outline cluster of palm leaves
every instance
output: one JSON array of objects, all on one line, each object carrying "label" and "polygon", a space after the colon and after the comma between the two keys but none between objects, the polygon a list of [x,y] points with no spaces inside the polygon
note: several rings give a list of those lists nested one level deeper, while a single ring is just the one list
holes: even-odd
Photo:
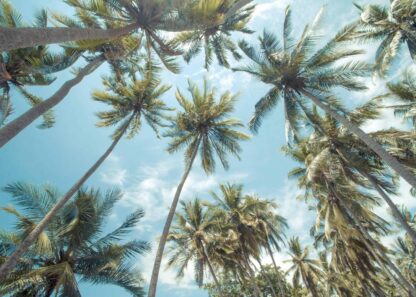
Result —
[{"label": "cluster of palm leaves", "polygon": [[[401,77],[386,83],[386,91],[358,106],[342,98],[346,92],[353,96],[366,89],[371,77],[386,81],[395,61],[404,61],[398,53],[402,44],[406,44],[413,61],[416,54],[416,2],[412,0],[395,0],[385,7],[373,4],[357,7],[361,15],[358,20],[344,27],[332,38],[323,43],[319,33],[321,10],[310,25],[306,25],[298,41],[293,37],[292,12],[289,6],[285,12],[282,39],[266,29],[259,37],[256,45],[242,39],[237,43],[231,34],[240,33],[251,34],[248,24],[255,7],[250,0],[65,0],[75,13],[71,16],[41,11],[32,25],[27,24],[6,0],[0,0],[0,149],[41,116],[45,120],[40,128],[51,128],[55,121],[52,109],[66,98],[69,92],[105,62],[112,72],[102,80],[103,89],[92,92],[92,98],[107,105],[109,110],[98,113],[98,127],[115,127],[109,147],[62,196],[50,187],[39,188],[18,182],[5,188],[22,211],[9,207],[2,209],[17,217],[15,231],[0,233],[0,293],[12,296],[79,296],[78,280],[119,285],[135,296],[143,296],[142,281],[129,261],[149,248],[141,241],[119,242],[144,214],[136,211],[119,228],[105,236],[101,235],[103,221],[121,195],[117,191],[102,193],[81,188],[114,150],[123,137],[132,138],[140,132],[143,123],[148,124],[158,136],[170,137],[169,154],[184,150],[185,168],[176,190],[158,245],[147,296],[155,297],[158,279],[166,244],[170,245],[168,267],[177,269],[180,278],[193,263],[196,284],[206,287],[212,296],[416,296],[416,234],[414,213],[395,205],[392,195],[398,193],[400,179],[411,185],[413,195],[416,190],[416,75],[411,67],[403,72]],[[175,74],[180,71],[178,56],[187,62],[204,54],[204,66],[208,70],[215,56],[220,66],[247,73],[265,84],[267,91],[257,103],[249,126],[253,133],[259,133],[264,117],[282,100],[285,120],[287,144],[282,151],[301,165],[289,173],[304,192],[300,198],[316,211],[316,224],[310,229],[314,250],[306,246],[296,237],[285,240],[286,220],[278,214],[274,202],[251,194],[244,194],[242,184],[220,184],[220,193],[212,192],[210,199],[180,202],[181,192],[198,156],[205,174],[214,173],[217,162],[229,170],[228,154],[240,158],[241,142],[249,139],[240,120],[232,117],[238,97],[227,91],[221,94],[204,79],[202,87],[191,81],[187,82],[189,95],[178,89],[175,95],[179,107],[174,115],[162,98],[170,88],[160,79],[163,68]],[[47,86],[53,82],[55,73],[68,69],[75,63],[85,65],[74,70],[74,75],[46,100],[32,94],[31,86]],[[365,132],[365,126],[389,110],[402,117],[409,130],[393,129]],[[359,60],[361,42],[378,42],[374,65]],[[21,115],[14,116],[12,102],[16,90],[33,106]],[[289,250],[290,266],[284,271],[275,256],[285,244]],[[402,230],[393,249],[382,242],[386,236],[397,236],[397,230]],[[377,211],[386,203],[394,221],[378,216]],[[59,50],[47,46],[59,43]],[[178,203],[182,206],[181,211],[175,214]],[[246,56],[248,61],[237,65]]]}]

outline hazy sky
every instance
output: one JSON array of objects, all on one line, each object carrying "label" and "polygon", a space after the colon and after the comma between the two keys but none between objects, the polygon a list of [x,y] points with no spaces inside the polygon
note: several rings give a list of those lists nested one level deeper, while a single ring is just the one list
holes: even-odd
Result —
[{"label": "hazy sky", "polygon": [[[109,146],[111,129],[96,128],[96,112],[106,109],[104,105],[91,101],[90,94],[92,90],[101,88],[101,76],[109,71],[107,66],[102,66],[71,91],[65,100],[55,109],[57,122],[54,128],[47,130],[40,130],[34,125],[24,131],[0,151],[0,186],[17,181],[24,181],[36,184],[50,183],[56,186],[64,193],[104,151]],[[108,221],[108,228],[116,226],[126,216],[136,208],[143,208],[146,212],[145,218],[130,236],[151,241],[155,251],[156,237],[160,234],[176,185],[183,170],[183,153],[170,155],[165,151],[167,139],[157,139],[149,127],[145,127],[133,140],[123,139],[108,160],[89,181],[86,185],[104,189],[119,187],[125,192],[124,197]],[[305,242],[309,241],[309,229],[314,219],[314,215],[303,202],[295,200],[299,192],[294,181],[288,181],[287,173],[296,165],[280,153],[280,148],[285,142],[282,105],[265,120],[259,134],[250,141],[243,144],[242,160],[230,159],[230,169],[227,173],[219,167],[214,175],[205,176],[197,161],[184,189],[182,200],[192,199],[196,196],[209,200],[208,190],[216,190],[219,182],[232,182],[243,183],[246,191],[273,199],[279,204],[279,213],[287,218],[290,226],[288,236],[298,236]],[[324,38],[329,38],[343,25],[357,17],[358,13],[349,0],[326,1],[315,0],[275,1],[259,1],[250,26],[258,32],[245,38],[254,41],[259,32],[265,28],[281,34],[285,6],[291,3],[295,35],[299,35],[304,25],[311,21],[322,5],[326,4],[324,19],[321,27]],[[188,77],[199,83],[205,75],[215,87],[222,91],[229,90],[240,95],[235,116],[247,123],[253,111],[254,104],[269,88],[246,75],[215,66],[207,73],[203,68],[201,56],[188,65],[184,64],[180,76],[164,72],[164,81],[174,87],[163,97],[169,106],[176,107],[174,92],[176,86],[185,92]],[[182,280],[175,280],[175,271],[162,271],[157,295],[163,297],[196,296],[207,296],[204,292],[196,287],[191,269]],[[61,1],[31,0],[12,0],[13,5],[29,20],[36,11],[43,7],[70,14],[70,10]],[[98,296],[102,297],[129,296],[125,291],[112,286],[92,286],[81,284],[81,291],[84,296]],[[37,94],[47,99],[71,74],[66,71],[59,74],[57,80],[50,86],[31,89]],[[374,82],[369,91],[363,94],[349,94],[348,98],[352,104],[365,100],[380,91],[381,82]],[[145,278],[149,278],[154,258],[154,252],[137,260],[137,265],[142,271]],[[387,112],[385,120],[375,121],[366,129],[385,128],[400,124],[400,120]],[[16,107],[15,116],[28,108],[20,96],[13,91],[13,102]],[[9,228],[10,218],[2,213],[0,217],[1,227]],[[3,193],[0,205],[11,203]],[[406,195],[409,187],[405,183],[400,191]],[[288,256],[283,252],[275,256],[281,260]],[[414,207],[414,199],[407,205]],[[390,1],[375,1],[370,2],[386,3]],[[403,50],[403,57],[409,54]],[[238,35],[236,40],[244,36]]]}]

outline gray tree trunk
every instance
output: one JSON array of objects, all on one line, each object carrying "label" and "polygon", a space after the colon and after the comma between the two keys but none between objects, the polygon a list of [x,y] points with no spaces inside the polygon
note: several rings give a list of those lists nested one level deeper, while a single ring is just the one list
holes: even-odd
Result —
[{"label": "gray tree trunk", "polygon": [[123,136],[133,117],[128,121],[120,134],[118,134],[108,149],[104,153],[88,170],[69,190],[49,211],[45,216],[27,236],[20,244],[9,258],[4,263],[0,268],[0,281],[4,280],[9,273],[13,270],[20,258],[36,240],[38,237],[45,229],[58,212],[72,197],[81,187],[91,175],[95,172],[111,153],[122,137]]},{"label": "gray tree trunk", "polygon": [[169,232],[171,224],[173,220],[176,209],[183,187],[190,172],[198,151],[201,140],[201,138],[199,138],[195,149],[191,157],[188,165],[183,175],[177,188],[169,211],[163,230],[159,243],[153,268],[148,292],[148,297],[156,297],[156,292],[157,286],[159,273],[163,256],[164,250]]},{"label": "gray tree trunk", "polygon": [[0,148],[6,144],[13,138],[34,121],[62,101],[74,86],[81,82],[83,78],[89,74],[104,62],[103,56],[102,58],[101,56],[96,58],[92,61],[88,63],[85,67],[81,69],[73,79],[67,81],[49,98],[36,105],[0,129]]},{"label": "gray tree trunk", "polygon": [[345,126],[348,130],[354,134],[360,139],[372,150],[387,164],[396,171],[396,173],[408,182],[411,186],[416,188],[416,178],[410,170],[408,169],[387,152],[382,146],[362,130],[336,111],[329,106],[323,103],[319,98],[304,89],[302,92],[305,96],[309,98],[318,106],[334,118]]},{"label": "gray tree trunk", "polygon": [[267,249],[270,256],[272,260],[273,265],[276,272],[278,285],[279,287],[280,292],[279,292],[281,297],[285,297],[284,294],[285,294],[285,290],[283,286],[282,281],[280,278],[280,273],[274,257],[273,254],[273,252],[270,245],[269,241],[267,241],[266,244]]},{"label": "gray tree trunk", "polygon": [[53,44],[73,41],[109,39],[112,39],[126,35],[132,31],[139,28],[138,24],[133,23],[121,28],[109,29],[81,28],[6,28],[4,27],[0,28],[0,51],[10,50],[30,47],[42,45]]},{"label": "gray tree trunk", "polygon": [[272,297],[277,297],[276,293],[273,286],[271,279],[268,276],[262,264],[260,259],[256,257],[256,260],[260,267],[260,271],[263,275],[267,282],[270,287],[272,295]]}]

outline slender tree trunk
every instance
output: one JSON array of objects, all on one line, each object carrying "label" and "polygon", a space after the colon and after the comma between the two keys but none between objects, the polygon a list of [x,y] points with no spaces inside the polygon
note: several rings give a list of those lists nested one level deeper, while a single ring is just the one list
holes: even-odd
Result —
[{"label": "slender tree trunk", "polygon": [[130,32],[139,28],[138,24],[134,23],[119,28],[111,29],[81,28],[6,28],[4,27],[0,28],[0,51],[10,50],[30,47],[42,45],[53,44],[73,41],[109,39],[113,39],[119,37],[129,34]]},{"label": "slender tree trunk", "polygon": [[240,242],[240,246],[244,258],[246,267],[251,281],[254,289],[254,293],[255,297],[259,297],[261,296],[261,292],[256,282],[254,271],[252,269],[250,265],[250,262],[249,257],[246,252],[241,243]]},{"label": "slender tree trunk", "polygon": [[347,119],[329,106],[325,104],[316,96],[305,90],[301,91],[305,96],[309,98],[318,106],[334,118],[345,126],[348,130],[354,134],[359,138],[372,150],[387,164],[396,171],[398,175],[399,175],[409,183],[412,187],[416,187],[416,178],[411,171],[399,162],[396,158],[392,156],[377,142],[362,130]]},{"label": "slender tree trunk", "polygon": [[277,297],[277,295],[275,291],[271,280],[267,274],[260,260],[256,256],[256,260],[260,267],[260,271],[266,280],[269,286],[270,286],[271,292],[273,297]]},{"label": "slender tree trunk", "polygon": [[285,294],[285,290],[283,286],[282,281],[280,278],[280,273],[274,257],[273,254],[270,244],[268,240],[266,242],[266,246],[269,254],[272,260],[273,265],[276,272],[278,285],[279,287],[280,292],[279,292],[281,297],[285,297],[284,294]]},{"label": "slender tree trunk", "polygon": [[201,243],[203,247],[203,251],[204,257],[207,262],[208,267],[211,274],[217,287],[219,294],[222,295],[222,291],[221,286],[217,278],[210,259],[209,254],[206,248],[205,244],[201,239]]},{"label": "slender tree trunk", "polygon": [[72,197],[81,187],[91,175],[95,172],[111,153],[119,142],[130,123],[133,118],[133,115],[125,125],[122,131],[118,134],[109,147],[104,153],[88,170],[69,190],[49,211],[45,216],[27,236],[20,244],[9,258],[4,263],[0,268],[0,281],[3,281],[16,265],[20,258],[36,240],[38,237],[45,229],[58,212]]},{"label": "slender tree trunk", "polygon": [[199,137],[197,144],[183,175],[179,184],[177,188],[169,211],[163,230],[159,243],[153,268],[148,292],[148,297],[156,297],[156,292],[157,286],[159,273],[163,256],[164,248],[165,247],[170,228],[183,187],[190,172],[193,164],[196,157],[197,153],[201,140]]},{"label": "slender tree trunk", "polygon": [[51,109],[63,100],[74,86],[81,82],[83,78],[89,74],[98,67],[104,62],[104,58],[100,56],[88,63],[85,67],[81,69],[73,79],[67,81],[49,98],[36,105],[0,129],[0,148],[2,147],[39,117],[41,116]]},{"label": "slender tree trunk", "polygon": [[401,284],[407,289],[411,296],[416,297],[416,290],[403,275],[399,269],[396,266],[389,258],[384,251],[380,246],[372,237],[364,227],[359,219],[351,209],[343,200],[339,198],[336,192],[330,184],[328,184],[330,190],[335,196],[342,207],[347,210],[349,214],[358,228],[364,236],[372,245],[371,247],[365,239],[364,242],[367,247],[370,251],[374,249],[372,247],[373,245],[383,258],[381,260],[376,252],[374,254],[378,260],[379,262],[381,266],[384,261],[387,265],[398,277]]}]

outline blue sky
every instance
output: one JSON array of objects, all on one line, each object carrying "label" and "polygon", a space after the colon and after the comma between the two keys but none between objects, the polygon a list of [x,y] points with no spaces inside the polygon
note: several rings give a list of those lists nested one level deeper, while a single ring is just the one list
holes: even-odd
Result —
[{"label": "blue sky", "polygon": [[[17,181],[24,181],[36,184],[50,183],[58,187],[62,192],[67,190],[102,153],[108,147],[112,130],[94,127],[97,120],[95,113],[104,109],[103,105],[92,101],[89,96],[92,90],[101,88],[101,76],[109,71],[105,64],[79,84],[55,110],[57,122],[54,128],[47,130],[40,130],[33,125],[21,133],[0,151],[0,186]],[[183,168],[183,157],[181,153],[170,155],[165,151],[167,139],[157,139],[149,128],[145,127],[133,140],[123,139],[108,160],[89,181],[86,185],[102,188],[120,187],[126,194],[108,221],[108,229],[116,225],[135,208],[141,207],[147,212],[143,221],[131,236],[150,241],[156,247],[156,238],[160,233],[177,183]],[[288,219],[290,228],[287,236],[297,235],[305,242],[309,241],[309,229],[314,219],[314,215],[303,202],[295,200],[300,193],[294,182],[287,179],[287,172],[296,165],[280,152],[280,147],[285,144],[283,113],[280,105],[264,122],[259,134],[243,144],[242,160],[230,159],[231,169],[227,172],[218,167],[214,175],[206,176],[197,163],[187,182],[181,200],[191,199],[197,196],[208,199],[207,191],[216,190],[219,182],[236,182],[245,184],[245,190],[273,199],[280,205],[279,212]],[[342,26],[356,17],[358,13],[349,0],[328,1],[314,0],[274,1],[260,1],[249,26],[259,32],[264,28],[280,34],[286,5],[292,5],[295,34],[299,34],[306,23],[311,21],[322,5],[327,4],[321,30],[324,39],[328,38]],[[175,86],[185,91],[188,77],[199,83],[206,75],[210,80],[211,84],[221,91],[228,90],[241,93],[236,108],[235,116],[247,123],[252,113],[255,102],[268,90],[267,86],[253,80],[249,76],[214,66],[209,73],[204,71],[201,56],[188,65],[184,64],[180,75],[175,75],[165,72],[164,81],[174,87],[163,97],[169,106],[176,106],[174,95]],[[207,296],[195,286],[190,269],[183,280],[175,280],[175,271],[161,271],[158,296],[165,297],[196,296]],[[12,0],[13,5],[29,20],[36,11],[42,8],[71,14],[69,9],[60,1],[30,0]],[[82,284],[80,289],[84,296],[129,296],[125,292],[112,286],[91,286]],[[47,99],[72,74],[68,71],[59,74],[57,80],[50,86],[31,89],[37,94]],[[347,96],[353,105],[367,99],[381,91],[382,81],[371,81],[369,92]],[[393,126],[402,126],[401,122],[386,111],[384,120],[374,121],[366,129],[371,130]],[[154,253],[137,260],[137,264],[146,278],[150,275]],[[29,108],[17,94],[13,92],[13,102],[16,108],[16,115]],[[404,183],[401,192],[403,196],[396,201],[415,207],[414,202],[408,200],[408,186]],[[6,229],[11,219],[2,213],[0,217],[1,226]],[[0,204],[4,205],[10,202],[3,192]],[[283,252],[275,256],[281,261],[288,256]],[[407,52],[403,51],[404,63],[408,63]],[[390,1],[375,0],[371,3],[386,3]],[[256,33],[246,39],[255,40]],[[380,213],[386,213],[385,208],[380,208]],[[372,58],[368,55],[362,58]]]}]

